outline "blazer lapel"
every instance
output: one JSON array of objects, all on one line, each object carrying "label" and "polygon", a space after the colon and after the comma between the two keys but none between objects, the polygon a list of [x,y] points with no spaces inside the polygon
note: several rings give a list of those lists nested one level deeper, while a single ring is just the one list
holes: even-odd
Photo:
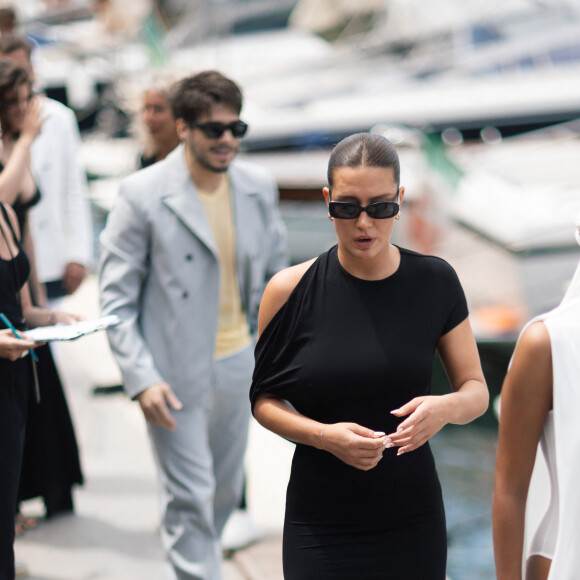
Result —
[{"label": "blazer lapel", "polygon": [[184,147],[180,146],[168,156],[168,178],[166,191],[162,195],[163,202],[194,235],[217,257],[218,253],[213,233],[201,202],[186,167],[183,152]]}]

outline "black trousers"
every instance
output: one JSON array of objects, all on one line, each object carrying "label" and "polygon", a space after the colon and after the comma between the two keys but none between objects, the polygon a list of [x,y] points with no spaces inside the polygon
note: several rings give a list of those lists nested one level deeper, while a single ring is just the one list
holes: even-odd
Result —
[{"label": "black trousers", "polygon": [[4,359],[0,359],[0,580],[14,580],[14,553],[13,549],[15,528],[15,513],[17,502],[19,482],[24,441],[28,400],[32,387],[31,383],[32,379],[31,360],[28,356],[14,362]]}]

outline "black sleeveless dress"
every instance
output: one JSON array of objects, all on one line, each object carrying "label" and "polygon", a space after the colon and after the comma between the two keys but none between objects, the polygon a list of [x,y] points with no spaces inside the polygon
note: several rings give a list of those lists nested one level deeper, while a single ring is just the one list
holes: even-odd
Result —
[{"label": "black sleeveless dress", "polygon": [[[13,552],[14,532],[14,519],[24,439],[28,400],[32,389],[31,356],[13,361],[0,357],[0,580],[14,580],[14,556]],[[18,247],[18,253],[8,260],[0,258],[0,309],[17,329],[22,329],[24,324],[18,293],[27,280],[30,272],[29,262],[11,226],[4,206],[0,202],[0,210],[8,227],[0,230],[0,236],[14,240]],[[4,324],[0,321],[0,328],[5,328]]]},{"label": "black sleeveless dress", "polygon": [[[23,501],[38,497],[43,497],[47,518],[60,513],[72,512],[74,508],[72,488],[75,484],[82,485],[84,480],[80,462],[78,444],[63,387],[49,345],[37,347],[36,352],[38,357],[37,370],[39,382],[40,398],[39,402],[31,398],[29,405],[18,500]],[[34,195],[25,202],[18,200],[12,205],[18,219],[21,232],[25,229],[29,210],[41,201],[41,192],[37,189]],[[37,303],[33,295],[33,302]]]},{"label": "black sleeveless dress", "polygon": [[[355,422],[376,431],[394,432],[402,420],[389,413],[417,396],[428,395],[437,340],[468,317],[466,300],[454,270],[443,260],[402,249],[400,266],[392,276],[380,281],[365,281],[352,276],[339,265],[336,246],[321,256],[307,271],[287,301],[262,334],[256,348],[256,366],[250,396],[253,404],[259,393],[270,393],[289,401],[303,415],[325,423]],[[330,453],[298,443],[294,455],[287,495],[283,551],[286,580],[373,580],[444,580],[446,563],[446,527],[440,486],[429,444],[397,458],[397,448],[387,449],[377,467],[367,472],[346,465]]]}]

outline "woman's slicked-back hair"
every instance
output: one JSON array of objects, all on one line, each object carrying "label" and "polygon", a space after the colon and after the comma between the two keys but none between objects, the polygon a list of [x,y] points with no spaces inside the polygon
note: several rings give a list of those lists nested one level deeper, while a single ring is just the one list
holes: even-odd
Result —
[{"label": "woman's slicked-back hair", "polygon": [[243,98],[241,90],[236,83],[216,71],[205,71],[195,75],[187,77],[177,82],[172,88],[170,96],[170,101],[175,119],[184,119],[186,124],[190,125],[198,121],[201,116],[208,115],[214,105],[222,105],[239,114],[242,108]]},{"label": "woman's slicked-back hair", "polygon": [[8,95],[22,85],[28,85],[31,89],[31,83],[28,75],[25,69],[16,65],[11,61],[7,59],[0,59],[0,108],[5,108]]},{"label": "woman's slicked-back hair", "polygon": [[400,179],[400,166],[398,154],[394,145],[387,139],[380,135],[368,133],[356,133],[345,138],[336,145],[331,154],[329,161],[327,175],[329,187],[332,189],[335,170],[345,167],[359,167],[363,166],[385,168],[392,168],[395,182],[398,187]]}]

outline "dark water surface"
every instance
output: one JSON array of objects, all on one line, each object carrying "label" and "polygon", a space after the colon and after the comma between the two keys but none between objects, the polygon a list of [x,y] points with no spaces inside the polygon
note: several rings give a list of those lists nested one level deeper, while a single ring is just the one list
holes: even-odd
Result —
[{"label": "dark water surface", "polygon": [[447,426],[432,439],[431,445],[435,457],[443,491],[447,519],[448,539],[448,563],[447,572],[450,580],[492,580],[496,577],[493,556],[491,520],[491,501],[493,489],[493,477],[497,440],[497,429],[474,426]]}]

